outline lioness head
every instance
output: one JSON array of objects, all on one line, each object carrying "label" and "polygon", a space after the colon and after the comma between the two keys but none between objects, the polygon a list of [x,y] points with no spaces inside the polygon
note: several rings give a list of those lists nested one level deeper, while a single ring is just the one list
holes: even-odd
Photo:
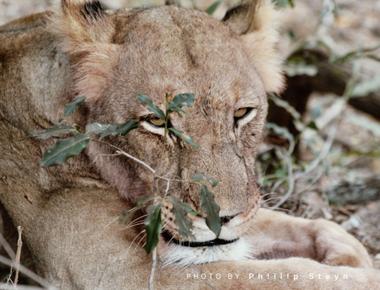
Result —
[{"label": "lioness head", "polygon": [[[213,190],[216,202],[220,205],[223,224],[220,236],[216,239],[215,234],[207,228],[204,218],[198,216],[194,221],[194,240],[180,244],[163,242],[160,247],[167,262],[198,263],[211,261],[240,259],[249,255],[249,248],[246,244],[243,236],[249,221],[258,207],[259,193],[255,180],[254,167],[256,150],[260,142],[267,111],[266,93],[280,90],[282,83],[279,60],[273,49],[276,38],[273,26],[275,12],[270,1],[254,1],[250,4],[241,6],[228,13],[224,21],[216,20],[204,13],[172,6],[126,11],[108,15],[97,1],[63,0],[62,5],[62,14],[54,17],[55,31],[62,36],[64,50],[69,54],[72,65],[76,94],[87,96],[88,122],[123,123],[130,119],[139,120],[140,126],[126,137],[115,138],[114,144],[153,167],[159,175],[186,181],[197,172],[206,173],[221,182]],[[121,156],[104,156],[112,152],[108,146],[92,142],[87,153],[105,179],[125,197],[131,199],[154,192],[153,175],[141,165]],[[175,95],[180,93],[193,93],[196,98],[195,105],[187,109],[183,117],[173,114],[170,122],[172,126],[188,134],[200,145],[199,149],[192,148],[171,135],[165,135],[163,125],[136,99],[139,94],[149,95],[164,111],[166,94]],[[187,182],[172,182],[169,193],[199,209],[199,187]],[[176,230],[168,219],[166,229],[173,237],[177,236]],[[163,182],[155,186],[163,188],[167,184]]]}]

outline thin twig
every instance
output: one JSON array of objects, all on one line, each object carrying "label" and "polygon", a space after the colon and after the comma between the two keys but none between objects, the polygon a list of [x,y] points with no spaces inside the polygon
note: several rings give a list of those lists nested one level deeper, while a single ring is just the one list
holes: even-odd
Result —
[{"label": "thin twig", "polygon": [[[107,156],[118,156],[122,155],[138,163],[143,166],[153,174],[155,178],[160,179],[167,181],[173,182],[186,183],[198,184],[199,183],[190,180],[186,180],[174,178],[170,178],[163,176],[157,174],[155,169],[153,169],[150,165],[134,156],[126,152],[120,148],[114,145],[107,142],[102,141],[94,139],[91,139],[92,141],[107,145],[115,149],[116,149],[116,154],[104,154]],[[100,155],[99,155],[97,156],[104,157]]]},{"label": "thin twig", "polygon": [[149,165],[143,161],[129,154],[124,151],[119,150],[115,152],[118,154],[123,155],[130,159],[131,159],[136,162],[142,165],[154,174],[156,175],[156,170],[155,170]]},{"label": "thin twig", "polygon": [[165,198],[168,194],[170,189],[170,180],[167,180],[167,184],[165,192]]},{"label": "thin twig", "polygon": [[[0,234],[0,243],[8,255],[13,261],[14,259],[15,261],[16,255],[12,248],[6,240],[3,235]],[[13,268],[11,265],[8,276],[6,283],[8,284],[11,283],[13,284],[12,280],[13,272]]]},{"label": "thin twig", "polygon": [[275,209],[279,207],[289,199],[293,192],[295,187],[295,180],[293,177],[293,166],[291,158],[285,154],[282,156],[285,157],[286,155],[286,159],[288,170],[288,189],[285,195],[281,198],[279,202],[278,202],[272,207],[270,208]]},{"label": "thin twig", "polygon": [[283,155],[286,159],[288,170],[288,178],[287,176],[288,184],[288,189],[285,195],[281,198],[279,202],[274,205],[271,209],[276,209],[286,202],[293,193],[295,187],[296,181],[306,176],[316,169],[319,165],[327,156],[330,152],[337,132],[337,127],[333,127],[330,132],[328,137],[319,155],[312,162],[306,169],[305,171],[294,174],[293,171],[293,167],[292,162],[289,156],[285,154]]},{"label": "thin twig", "polygon": [[19,272],[21,256],[22,246],[23,245],[22,240],[22,227],[20,226],[17,227],[18,236],[17,247],[15,261],[16,264],[15,269],[16,272],[15,273],[14,285],[16,285],[17,286],[19,278]]},{"label": "thin twig", "polygon": [[152,253],[152,265],[149,278],[149,282],[148,289],[150,290],[154,290],[154,279],[157,266],[157,248],[155,248]]},{"label": "thin twig", "polygon": [[[149,282],[148,289],[150,290],[154,290],[154,280],[155,274],[157,267],[158,254],[157,253],[157,247],[153,249],[152,256],[152,265],[149,278]],[[165,191],[165,196],[167,196],[169,192],[170,188],[170,179],[167,180],[167,185]],[[162,227],[165,228],[166,224]]]},{"label": "thin twig", "polygon": [[34,286],[29,286],[17,285],[17,286],[5,283],[0,283],[0,289],[3,290],[45,290],[45,288],[38,287]]},{"label": "thin twig", "polygon": [[11,259],[15,259],[16,254],[15,253],[12,248],[6,240],[2,234],[0,234],[0,244],[3,248],[7,254]]},{"label": "thin twig", "polygon": [[295,179],[299,179],[315,170],[318,166],[327,156],[331,150],[332,146],[334,142],[337,131],[337,127],[336,126],[331,129],[331,130],[323,147],[319,155],[318,155],[316,159],[314,159],[304,172],[297,173],[295,176]]},{"label": "thin twig", "polygon": [[[13,282],[12,283],[13,267],[14,266],[10,266],[10,271],[7,280],[7,284],[11,283],[15,286],[17,286],[19,278],[19,269],[21,257],[22,243],[22,227],[18,225],[17,229],[18,233],[17,250],[15,254],[13,250],[14,249],[9,248],[7,252],[10,257],[15,261],[15,269],[16,267],[15,278]],[[2,246],[3,244],[4,249],[6,249],[5,247],[6,243],[10,247],[6,240],[5,240],[3,236],[2,235],[0,239],[1,241]]]},{"label": "thin twig", "polygon": [[[19,272],[23,274],[39,284],[44,288],[50,290],[57,289],[49,284],[49,283],[39,276],[24,266],[23,265],[19,265]],[[0,263],[1,263],[10,267],[14,267],[15,266],[15,262],[9,259],[2,256],[0,256]]]}]

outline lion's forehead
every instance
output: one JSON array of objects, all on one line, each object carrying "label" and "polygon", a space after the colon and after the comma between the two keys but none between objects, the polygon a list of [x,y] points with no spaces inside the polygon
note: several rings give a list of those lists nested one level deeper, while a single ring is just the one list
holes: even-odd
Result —
[{"label": "lion's forehead", "polygon": [[118,34],[117,41],[123,43],[126,61],[134,63],[133,70],[137,66],[146,68],[153,67],[162,72],[166,71],[169,73],[173,71],[182,77],[192,71],[202,71],[203,76],[216,71],[233,72],[244,69],[247,63],[247,58],[238,37],[234,35],[226,25],[200,12],[172,7],[165,7],[136,12],[120,22],[121,30]]}]

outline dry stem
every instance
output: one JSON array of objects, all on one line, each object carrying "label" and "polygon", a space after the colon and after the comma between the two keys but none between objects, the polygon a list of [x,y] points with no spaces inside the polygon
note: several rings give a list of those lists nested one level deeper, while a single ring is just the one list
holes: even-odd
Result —
[{"label": "dry stem", "polygon": [[152,253],[152,265],[149,278],[149,282],[148,289],[150,290],[154,290],[154,278],[157,266],[157,248],[155,248]]},{"label": "dry stem", "polygon": [[14,285],[17,285],[18,283],[19,277],[21,254],[23,242],[22,244],[22,228],[23,227],[19,226],[17,228],[18,233],[17,250],[16,249],[15,266],[16,270],[15,274]]}]

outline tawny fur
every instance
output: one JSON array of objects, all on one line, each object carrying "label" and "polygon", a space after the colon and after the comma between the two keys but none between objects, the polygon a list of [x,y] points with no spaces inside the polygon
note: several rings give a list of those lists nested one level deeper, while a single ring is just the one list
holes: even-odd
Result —
[{"label": "tawny fur", "polygon": [[270,0],[264,0],[259,2],[253,17],[253,21],[249,29],[253,33],[249,33],[243,38],[249,48],[248,52],[254,61],[254,64],[262,79],[267,92],[278,93],[284,88],[284,81],[281,68],[282,59],[275,49],[279,38],[277,30],[280,22],[281,13],[273,7]]}]

